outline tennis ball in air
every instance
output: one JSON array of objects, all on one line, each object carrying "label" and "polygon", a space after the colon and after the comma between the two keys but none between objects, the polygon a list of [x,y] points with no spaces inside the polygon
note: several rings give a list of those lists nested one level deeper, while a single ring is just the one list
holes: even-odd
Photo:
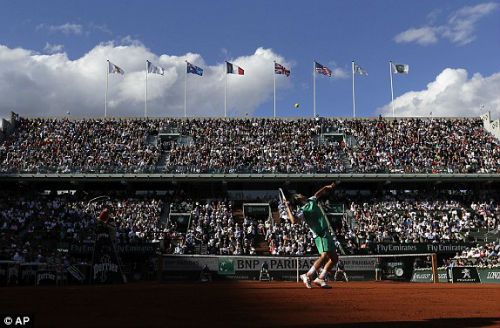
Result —
[{"label": "tennis ball in air", "polygon": [[294,106],[295,108],[299,108],[299,104],[297,102]]}]

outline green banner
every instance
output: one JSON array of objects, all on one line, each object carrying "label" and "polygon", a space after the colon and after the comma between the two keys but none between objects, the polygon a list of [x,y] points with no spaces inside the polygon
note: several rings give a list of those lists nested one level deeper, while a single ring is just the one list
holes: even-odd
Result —
[{"label": "green banner", "polygon": [[233,259],[229,258],[218,257],[218,273],[224,275],[233,275],[235,274],[234,261]]},{"label": "green banner", "polygon": [[482,284],[483,283],[500,283],[500,267],[496,267],[498,268],[478,268],[477,270]]}]

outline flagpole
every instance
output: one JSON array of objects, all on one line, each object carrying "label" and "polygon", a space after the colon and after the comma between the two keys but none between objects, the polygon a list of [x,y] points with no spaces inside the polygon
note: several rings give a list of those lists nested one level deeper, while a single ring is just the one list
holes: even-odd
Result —
[{"label": "flagpole", "polygon": [[395,113],[393,100],[394,100],[393,90],[393,86],[392,69],[392,61],[389,62],[390,72],[390,76],[391,94],[391,103],[392,107],[393,117],[395,117]]},{"label": "flagpole", "polygon": [[107,115],[107,100],[108,86],[109,68],[109,60],[107,60],[106,75],[106,81],[105,98],[104,115],[105,118]]},{"label": "flagpole", "polygon": [[355,96],[355,92],[354,69],[354,61],[352,61],[352,87],[353,105],[353,116],[355,119],[356,115],[356,107]]},{"label": "flagpole", "polygon": [[227,117],[227,74],[228,76],[227,69],[227,61],[226,61],[225,80],[225,85],[224,102],[224,117]]},{"label": "flagpole", "polygon": [[315,63],[316,63],[314,59],[313,64],[313,117],[316,117],[316,89],[315,78],[316,74]]},{"label": "flagpole", "polygon": [[145,119],[147,116],[147,90],[148,72],[148,60],[146,61],[145,82],[145,100],[144,115]]},{"label": "flagpole", "polygon": [[[186,65],[185,76],[185,81],[184,104],[184,117],[187,117],[187,95],[186,97],[187,91],[187,67]],[[186,60],[186,64],[187,66],[187,62]]]},{"label": "flagpole", "polygon": [[[277,72],[273,71],[273,75],[274,89],[274,118],[276,118],[276,73]],[[274,66],[276,64],[275,60],[274,62]],[[273,70],[275,69],[274,67]]]}]

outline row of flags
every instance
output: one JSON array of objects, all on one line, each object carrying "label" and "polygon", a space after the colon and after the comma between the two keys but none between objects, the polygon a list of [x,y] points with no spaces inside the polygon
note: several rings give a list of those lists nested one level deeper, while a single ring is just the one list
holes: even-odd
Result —
[{"label": "row of flags", "polygon": [[[227,74],[245,75],[245,70],[241,67],[230,62],[226,61],[226,78],[224,96],[224,115],[227,116]],[[397,64],[390,61],[391,91],[391,101],[394,115],[394,98],[392,74],[409,74],[409,65],[405,64]],[[203,68],[197,66],[185,60],[186,64],[186,71],[184,105],[184,112],[187,117],[187,74],[194,74],[199,76],[203,76]],[[146,62],[147,66],[145,83],[145,117],[147,117],[147,75],[152,74],[165,75],[165,68],[157,66],[148,60]],[[356,114],[355,87],[354,78],[355,74],[368,76],[368,72],[353,61],[352,64],[353,102],[353,118]],[[326,66],[321,64],[314,60],[314,72],[329,77],[333,76],[332,70]],[[274,76],[281,75],[290,76],[291,71],[281,64],[274,62]],[[126,74],[122,68],[108,60],[108,74]],[[316,74],[314,74],[313,91],[313,115],[316,116]],[[276,81],[274,78],[274,115],[276,118]],[[108,82],[106,79],[105,115],[106,117]]]},{"label": "row of flags", "polygon": [[[390,62],[392,74],[409,74],[409,65],[405,64],[397,64]],[[244,69],[236,65],[226,61],[226,73],[231,74],[244,75]],[[326,66],[314,61],[315,67],[315,71],[320,74],[330,77],[332,76],[332,71]],[[164,75],[165,69],[161,67],[153,65],[150,61],[147,60],[147,71],[151,74],[155,74]],[[187,67],[187,72],[201,76],[203,75],[203,69],[186,61]],[[122,68],[112,62],[108,61],[109,70],[108,73],[113,74],[119,74],[123,75],[125,72]],[[282,65],[275,62],[275,74],[280,74],[290,76],[290,70],[286,68]],[[355,64],[353,66],[353,74],[368,75],[367,71]]]},{"label": "row of flags", "polygon": [[[147,72],[151,74],[155,74],[164,75],[165,71],[165,69],[159,66],[157,66],[153,64],[148,60],[147,61]],[[121,74],[121,75],[125,74],[125,72],[122,68],[108,60],[108,73],[111,74]],[[190,73],[195,74],[201,76],[203,75],[203,69],[190,63],[186,61],[187,67],[187,73]]]},{"label": "row of flags", "polygon": [[[226,61],[226,73],[231,74],[244,75],[244,69],[236,65]],[[164,75],[165,69],[161,67],[156,66],[147,59],[147,69],[148,73]],[[119,74],[123,75],[125,72],[122,68],[108,60],[108,73],[113,74]],[[203,75],[203,69],[186,61],[187,69],[187,73],[195,74],[201,76]],[[290,75],[290,71],[283,66],[275,62],[275,74],[283,74],[288,77]]]}]

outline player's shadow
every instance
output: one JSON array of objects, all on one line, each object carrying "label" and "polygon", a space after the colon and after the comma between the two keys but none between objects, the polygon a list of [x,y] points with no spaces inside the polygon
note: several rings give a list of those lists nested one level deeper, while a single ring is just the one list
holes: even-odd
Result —
[{"label": "player's shadow", "polygon": [[[374,322],[348,323],[329,324],[311,325],[307,325],[308,328],[387,328],[398,328],[402,327],[407,328],[448,328],[463,328],[486,327],[500,326],[500,318],[448,318],[446,319],[428,319],[420,321],[396,321]],[[294,327],[307,327],[299,325]]]}]

